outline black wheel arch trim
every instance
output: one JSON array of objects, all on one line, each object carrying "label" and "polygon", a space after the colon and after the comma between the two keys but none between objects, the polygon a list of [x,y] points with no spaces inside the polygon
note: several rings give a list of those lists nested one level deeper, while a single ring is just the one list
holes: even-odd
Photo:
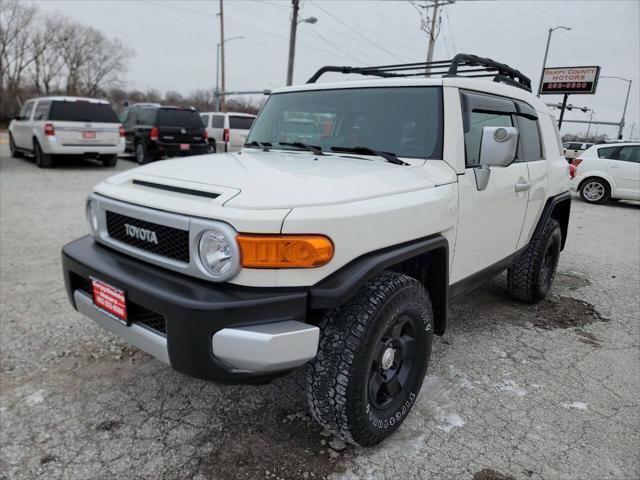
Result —
[{"label": "black wheel arch trim", "polygon": [[560,224],[562,236],[561,243],[561,250],[563,250],[566,242],[570,214],[571,200],[571,195],[569,191],[566,191],[547,199],[545,206],[536,226],[530,241],[540,237],[549,218],[555,218]]},{"label": "black wheel arch trim", "polygon": [[[394,270],[414,276],[426,286],[432,301],[434,316],[434,333],[441,336],[446,329],[449,274],[449,243],[443,235],[437,234],[368,253],[355,259],[309,289],[309,308],[314,309],[334,308],[343,304],[350,298],[370,279],[384,270]],[[410,262],[419,257],[420,262]]]}]

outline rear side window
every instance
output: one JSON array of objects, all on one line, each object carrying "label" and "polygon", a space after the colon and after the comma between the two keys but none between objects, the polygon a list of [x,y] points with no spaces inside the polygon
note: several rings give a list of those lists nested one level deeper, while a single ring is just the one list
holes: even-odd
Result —
[{"label": "rear side window", "polygon": [[195,128],[203,128],[203,124],[199,114],[192,110],[168,109],[159,109],[157,117],[158,126]]},{"label": "rear side window", "polygon": [[537,120],[532,120],[518,115],[517,119],[522,155],[524,161],[535,161],[543,158],[541,148],[541,142],[538,124]]},{"label": "rear side window", "polygon": [[640,146],[625,146],[621,148],[619,153],[617,157],[618,160],[623,161],[635,163],[640,163]]},{"label": "rear side window", "polygon": [[229,119],[230,129],[249,130],[253,124],[254,118],[250,117],[230,116]]},{"label": "rear side window", "polygon": [[135,123],[142,125],[152,125],[156,123],[156,114],[158,110],[154,108],[141,108],[136,110],[136,118]]},{"label": "rear side window", "polygon": [[224,119],[225,117],[221,115],[213,115],[212,118],[211,127],[214,128],[224,128]]},{"label": "rear side window", "polygon": [[204,126],[204,127],[208,127],[209,123],[209,115],[201,115],[201,119]]},{"label": "rear side window", "polygon": [[36,121],[48,120],[49,111],[51,106],[51,101],[39,101],[35,109],[34,118],[33,120]]},{"label": "rear side window", "polygon": [[610,159],[618,148],[619,147],[605,147],[603,148],[599,148],[597,151],[599,159],[600,158]]},{"label": "rear side window", "polygon": [[119,123],[119,120],[111,105],[103,103],[94,103],[86,101],[53,101],[51,105],[49,116],[49,120],[82,122],[103,123]]}]

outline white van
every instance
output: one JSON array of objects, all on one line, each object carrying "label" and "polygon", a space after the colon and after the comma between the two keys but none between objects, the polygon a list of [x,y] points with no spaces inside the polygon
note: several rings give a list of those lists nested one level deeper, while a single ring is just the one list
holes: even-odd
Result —
[{"label": "white van", "polygon": [[213,152],[228,152],[239,151],[244,144],[250,129],[256,117],[255,115],[236,112],[204,112],[200,114],[204,125],[207,130],[210,144]]},{"label": "white van", "polygon": [[12,156],[34,155],[38,167],[53,167],[55,155],[87,157],[98,159],[108,168],[116,165],[118,155],[123,153],[125,145],[124,130],[113,108],[106,100],[92,98],[61,96],[51,96],[31,99],[24,104],[18,116],[12,120],[9,126],[10,147]]}]

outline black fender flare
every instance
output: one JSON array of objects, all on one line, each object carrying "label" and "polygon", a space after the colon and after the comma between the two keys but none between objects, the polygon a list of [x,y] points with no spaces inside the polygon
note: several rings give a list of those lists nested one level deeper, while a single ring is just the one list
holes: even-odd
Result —
[{"label": "black fender flare", "polygon": [[532,240],[538,238],[541,234],[549,218],[555,218],[560,223],[562,235],[561,244],[561,248],[563,251],[565,245],[568,231],[571,201],[571,195],[569,191],[564,192],[548,198],[545,205],[532,236]]},{"label": "black fender flare", "polygon": [[423,267],[429,268],[423,278],[418,278],[425,286],[429,292],[433,304],[434,322],[434,333],[442,335],[446,329],[449,275],[449,245],[447,240],[442,234],[437,234],[368,253],[355,259],[309,289],[309,308],[314,309],[335,308],[345,303],[370,279],[382,271],[395,267],[414,258],[427,255]]}]

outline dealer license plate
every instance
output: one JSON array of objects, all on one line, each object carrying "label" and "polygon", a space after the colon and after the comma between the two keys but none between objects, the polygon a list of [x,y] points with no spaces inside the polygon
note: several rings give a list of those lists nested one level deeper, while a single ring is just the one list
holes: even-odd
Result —
[{"label": "dealer license plate", "polygon": [[93,303],[95,307],[113,317],[119,321],[128,325],[126,298],[125,292],[102,281],[92,278]]}]

